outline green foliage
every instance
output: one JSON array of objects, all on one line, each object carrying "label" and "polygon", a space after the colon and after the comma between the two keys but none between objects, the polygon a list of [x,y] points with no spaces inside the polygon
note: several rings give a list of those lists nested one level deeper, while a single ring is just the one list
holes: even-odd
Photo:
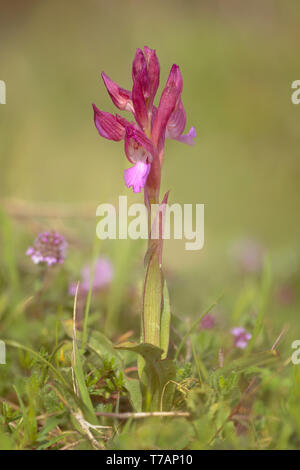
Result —
[{"label": "green foliage", "polygon": [[136,352],[137,354],[141,355],[145,362],[141,378],[142,386],[144,390],[144,409],[148,411],[167,410],[171,407],[174,388],[174,381],[176,374],[176,368],[174,362],[168,359],[162,359],[163,350],[151,344],[143,343],[138,344],[128,342],[117,345],[118,349],[124,349]]},{"label": "green foliage", "polygon": [[[7,365],[0,365],[0,449],[92,449],[97,448],[120,449],[294,449],[300,446],[299,396],[300,368],[287,361],[291,354],[290,344],[299,332],[295,321],[292,331],[283,336],[275,349],[271,348],[282,329],[287,308],[278,304],[273,292],[279,275],[266,263],[261,276],[239,279],[232,276],[233,289],[227,291],[221,299],[216,300],[215,289],[209,295],[201,314],[182,315],[172,312],[172,327],[170,339],[167,334],[170,318],[170,307],[167,289],[164,283],[164,301],[161,313],[161,349],[150,344],[134,342],[139,334],[140,291],[135,282],[128,280],[123,265],[113,290],[118,297],[111,307],[112,293],[103,291],[90,297],[88,317],[84,315],[86,304],[79,305],[76,339],[73,343],[73,300],[67,295],[68,281],[76,278],[76,266],[66,264],[58,270],[49,271],[45,278],[40,268],[24,261],[24,249],[20,253],[17,247],[22,244],[24,234],[16,232],[14,241],[13,264],[7,257],[0,272],[1,287],[0,298],[1,340],[5,340],[7,351]],[[237,325],[245,326],[254,339],[245,350],[235,348],[230,330]],[[174,413],[173,417],[148,416],[139,420],[132,414],[129,419],[119,420],[118,413],[157,412],[161,410]],[[202,328],[201,319],[209,310],[216,318],[216,325],[209,330]],[[106,329],[108,314],[120,321],[112,326],[116,336],[111,337]],[[23,280],[18,285],[18,298],[11,302],[16,278]],[[141,382],[137,368],[137,356],[143,360]],[[178,411],[188,413],[188,417],[177,416]],[[169,282],[172,295],[173,281]],[[42,291],[45,281],[48,289]]]},{"label": "green foliage", "polygon": [[194,436],[194,430],[192,425],[188,420],[177,418],[173,419],[159,418],[151,418],[141,423],[133,423],[130,428],[126,428],[118,435],[113,439],[110,445],[112,449],[128,450],[135,449],[171,449],[178,450],[186,448],[189,444]]}]

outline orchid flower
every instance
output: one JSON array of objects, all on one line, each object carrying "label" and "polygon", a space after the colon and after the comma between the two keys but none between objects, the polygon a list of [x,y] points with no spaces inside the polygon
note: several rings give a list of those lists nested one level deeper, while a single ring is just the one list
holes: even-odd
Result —
[{"label": "orchid flower", "polygon": [[146,186],[145,198],[149,201],[157,202],[159,191],[165,139],[173,139],[193,146],[196,133],[194,126],[189,130],[187,134],[183,134],[186,124],[186,113],[181,98],[183,84],[180,70],[178,66],[174,64],[171,69],[167,82],[161,96],[158,107],[154,107],[154,101],[159,84],[160,66],[155,51],[145,46],[143,51],[138,48],[132,65],[132,75],[133,85],[131,91],[122,88],[102,71],[102,77],[107,90],[115,106],[122,111],[129,111],[133,116],[136,122],[132,122],[117,114],[115,115],[99,110],[93,103],[95,125],[100,135],[107,139],[117,141],[124,140],[126,157],[133,166],[125,170],[124,175],[125,184],[128,188],[132,187],[134,192],[139,192]]}]

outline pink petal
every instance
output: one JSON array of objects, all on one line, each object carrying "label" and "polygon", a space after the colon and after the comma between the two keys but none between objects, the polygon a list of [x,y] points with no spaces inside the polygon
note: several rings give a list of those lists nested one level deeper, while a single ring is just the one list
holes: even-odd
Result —
[{"label": "pink petal", "polygon": [[128,188],[132,187],[134,192],[137,193],[141,191],[141,189],[145,186],[148,174],[149,174],[150,168],[151,165],[142,161],[138,161],[134,166],[124,171],[124,177],[125,183]]},{"label": "pink petal", "polygon": [[148,108],[151,107],[159,85],[160,73],[160,65],[156,55],[156,51],[145,46],[144,49],[144,55],[146,60],[149,84],[149,97]]},{"label": "pink petal", "polygon": [[103,72],[101,73],[104,83],[111,98],[116,107],[117,107],[121,110],[125,110],[133,112],[133,106],[131,98],[131,92],[125,89],[121,88],[118,84],[113,81]]},{"label": "pink petal", "polygon": [[132,66],[132,76],[133,82],[135,81],[138,75],[142,70],[142,69],[146,67],[146,62],[145,57],[141,49],[139,48],[138,48],[135,55]]},{"label": "pink petal", "polygon": [[234,336],[238,336],[245,333],[245,329],[242,327],[236,327],[232,329],[231,328],[231,332]]},{"label": "pink petal", "polygon": [[128,159],[131,163],[135,163],[139,161],[152,160],[153,150],[153,144],[146,136],[142,131],[133,125],[131,125],[126,127],[125,142],[125,152]]},{"label": "pink petal", "polygon": [[145,81],[147,80],[146,75],[147,74],[145,65],[142,70],[137,74],[134,80],[132,92],[132,98],[134,110],[135,117],[138,124],[143,130],[147,129],[148,125],[148,115],[146,103],[145,98]]},{"label": "pink petal", "polygon": [[128,125],[130,126],[126,126],[126,138],[130,138],[133,139],[140,145],[149,153],[153,153],[153,145],[150,139],[146,136],[144,132],[143,132],[135,126],[133,125]]},{"label": "pink petal", "polygon": [[112,263],[107,258],[103,257],[99,257],[96,262],[94,269],[94,274],[89,265],[86,265],[82,270],[82,281],[81,286],[84,291],[87,292],[89,291],[91,279],[91,271],[93,274],[93,282],[92,289],[97,290],[107,285],[112,281],[114,272]]},{"label": "pink petal", "polygon": [[192,127],[191,128],[187,134],[179,136],[176,140],[187,144],[192,146],[195,145],[194,138],[196,138],[197,134],[195,129],[196,128]]},{"label": "pink petal", "polygon": [[183,105],[180,99],[179,105],[175,108],[168,121],[166,131],[166,138],[176,139],[180,137],[182,134],[185,128],[186,122],[186,113]]},{"label": "pink petal", "polygon": [[118,114],[116,114],[116,119],[125,129],[128,126],[130,126],[134,124],[134,123],[131,122],[126,119],[122,116],[121,116]]},{"label": "pink petal", "polygon": [[119,141],[123,139],[125,134],[125,127],[119,122],[115,116],[107,112],[100,111],[93,103],[94,115],[94,119],[95,125],[98,131],[101,136],[110,140]]},{"label": "pink petal", "polygon": [[180,97],[182,90],[182,79],[179,67],[175,63],[171,69],[166,85],[163,91],[153,125],[152,134],[154,144],[158,149],[159,153],[162,150],[164,143],[166,127],[171,115],[175,109],[177,103]]}]

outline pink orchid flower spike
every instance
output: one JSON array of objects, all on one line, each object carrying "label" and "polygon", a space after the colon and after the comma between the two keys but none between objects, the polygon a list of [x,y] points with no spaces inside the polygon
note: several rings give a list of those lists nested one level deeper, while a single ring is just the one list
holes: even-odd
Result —
[{"label": "pink orchid flower spike", "polygon": [[189,130],[187,134],[183,134],[186,124],[186,113],[181,98],[183,83],[179,67],[174,64],[171,69],[166,85],[162,93],[158,107],[154,107],[154,100],[158,89],[160,76],[160,67],[155,50],[145,46],[143,51],[138,48],[132,65],[132,77],[133,83],[131,92],[121,87],[102,71],[102,77],[107,90],[114,105],[121,111],[129,111],[136,122],[131,122],[118,114],[114,115],[100,110],[93,104],[95,125],[100,135],[108,140],[119,141],[124,140],[126,157],[133,166],[125,170],[124,175],[125,184],[128,188],[132,187],[134,192],[140,192],[144,187],[147,192],[147,200],[158,201],[161,175],[161,167],[163,159],[165,139],[174,139],[193,146],[196,133],[194,126]]}]

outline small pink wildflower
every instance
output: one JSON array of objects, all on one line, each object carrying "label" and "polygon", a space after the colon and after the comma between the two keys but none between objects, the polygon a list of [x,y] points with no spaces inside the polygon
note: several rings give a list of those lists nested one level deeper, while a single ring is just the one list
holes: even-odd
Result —
[{"label": "small pink wildflower", "polygon": [[66,256],[67,243],[64,237],[58,233],[54,231],[49,231],[39,234],[35,241],[33,245],[28,248],[26,252],[26,255],[30,256],[32,260],[35,264],[45,263],[50,266],[57,264],[62,264]]},{"label": "small pink wildflower", "polygon": [[201,328],[206,329],[212,329],[215,325],[216,320],[214,315],[210,314],[206,314],[203,318],[201,322]]},{"label": "small pink wildflower", "polygon": [[234,337],[234,343],[236,347],[242,349],[246,348],[247,345],[252,336],[251,334],[246,331],[243,327],[236,327],[232,329],[231,332]]},{"label": "small pink wildflower", "polygon": [[[114,271],[113,266],[110,260],[104,257],[99,257],[95,264],[92,290],[95,292],[101,289],[106,287],[110,284],[112,280],[114,275]],[[81,281],[79,287],[79,294],[85,295],[89,292],[91,275],[91,269],[89,265],[87,265],[82,269],[81,276]],[[76,283],[71,283],[69,287],[69,294],[74,296],[76,292]]]}]

